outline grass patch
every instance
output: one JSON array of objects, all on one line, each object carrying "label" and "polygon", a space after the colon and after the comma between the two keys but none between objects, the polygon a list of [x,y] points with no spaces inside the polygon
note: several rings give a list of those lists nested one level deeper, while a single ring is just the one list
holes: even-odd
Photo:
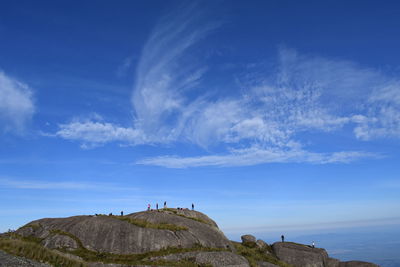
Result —
[{"label": "grass patch", "polygon": [[186,218],[202,223],[212,226],[215,226],[210,223],[206,221],[199,218],[187,216],[182,214],[176,214],[176,215]]},{"label": "grass patch", "polygon": [[157,224],[149,222],[145,220],[131,218],[127,216],[110,216],[113,218],[120,220],[125,221],[134,225],[137,226],[145,228],[150,228],[164,230],[168,230],[176,232],[177,231],[181,231],[188,230],[188,228],[186,227],[176,225],[167,223],[157,223]]},{"label": "grass patch", "polygon": [[34,242],[22,240],[23,239],[0,238],[0,249],[10,254],[27,258],[33,260],[50,264],[53,266],[74,267],[83,267],[88,266],[83,262],[78,261],[70,259],[62,256],[59,252],[48,249]]},{"label": "grass patch", "polygon": [[39,244],[42,242],[43,238],[39,238],[34,236],[23,236],[14,232],[10,232],[12,233],[6,233],[0,238],[5,239],[10,239],[8,240],[16,239],[28,242],[30,242],[34,243]]},{"label": "grass patch", "polygon": [[232,241],[232,243],[236,249],[237,253],[238,254],[245,257],[248,261],[251,267],[259,267],[258,262],[263,261],[275,264],[276,265],[283,267],[293,267],[293,266],[279,260],[273,255],[271,254],[267,254],[267,251],[270,252],[272,251],[271,247],[269,246],[263,249],[260,249],[256,247],[252,247],[246,246],[238,242],[236,242]]},{"label": "grass patch", "polygon": [[35,231],[39,229],[40,227],[41,229],[41,227],[40,223],[29,223],[25,225],[20,228],[21,229],[27,228],[31,228]]},{"label": "grass patch", "polygon": [[162,208],[164,209],[159,209],[159,211],[167,211],[171,212],[175,214],[177,214],[177,210],[170,208]]}]

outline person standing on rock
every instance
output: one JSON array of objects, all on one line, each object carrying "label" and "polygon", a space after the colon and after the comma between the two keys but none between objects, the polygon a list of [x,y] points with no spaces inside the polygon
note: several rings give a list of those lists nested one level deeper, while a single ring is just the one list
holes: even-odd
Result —
[{"label": "person standing on rock", "polygon": [[167,208],[167,203],[168,202],[164,201],[164,209]]},{"label": "person standing on rock", "polygon": [[283,243],[284,241],[284,235],[281,235],[281,239]]},{"label": "person standing on rock", "polygon": [[158,203],[156,203],[156,209],[158,212],[159,207],[158,209]]},{"label": "person standing on rock", "polygon": [[148,204],[148,209],[146,210],[150,211],[151,206],[152,205]]},{"label": "person standing on rock", "polygon": [[121,216],[123,216],[123,211],[121,211]]},{"label": "person standing on rock", "polygon": [[192,210],[194,210],[194,204],[192,202]]},{"label": "person standing on rock", "polygon": [[315,248],[315,242],[313,240],[312,244],[312,248]]}]

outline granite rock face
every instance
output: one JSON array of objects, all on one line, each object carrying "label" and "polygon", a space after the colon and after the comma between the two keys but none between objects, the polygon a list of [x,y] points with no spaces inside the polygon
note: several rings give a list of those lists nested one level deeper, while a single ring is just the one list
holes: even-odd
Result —
[{"label": "granite rock face", "polygon": [[3,267],[51,267],[50,265],[42,263],[20,257],[12,255],[0,250],[0,266]]},{"label": "granite rock face", "polygon": [[150,258],[152,260],[157,260],[161,259],[169,261],[177,261],[185,259],[186,260],[190,259],[199,264],[209,264],[215,267],[250,267],[248,261],[243,257],[238,255],[231,252],[189,252],[185,253],[172,254],[166,256]]},{"label": "granite rock face", "polygon": [[303,245],[287,242],[277,242],[272,245],[273,250],[275,254],[279,259],[292,265],[298,267],[326,267],[328,263],[328,256],[327,252],[323,249],[317,248],[313,248]]},{"label": "granite rock face", "polygon": [[280,266],[267,262],[258,262],[259,267],[278,267]]},{"label": "granite rock face", "polygon": [[287,242],[276,242],[272,246],[274,253],[279,259],[296,267],[380,267],[372,263],[357,261],[340,262],[339,260],[329,257],[325,249],[319,248],[313,248],[309,246],[295,243]]},{"label": "granite rock face", "polygon": [[338,259],[332,258],[328,258],[327,265],[327,267],[339,267],[340,261]]},{"label": "granite rock face", "polygon": [[[87,249],[100,252],[106,252],[118,254],[136,254],[159,250],[164,248],[173,247],[190,248],[200,245],[204,247],[215,248],[233,249],[232,244],[218,228],[215,222],[210,219],[205,215],[195,211],[185,211],[185,215],[177,215],[176,213],[168,211],[146,211],[131,214],[124,217],[137,219],[155,224],[168,224],[186,228],[186,230],[182,230],[174,231],[170,230],[141,227],[120,219],[115,216],[77,216],[66,218],[43,219],[31,222],[26,226],[16,231],[19,235],[44,238],[43,245],[50,248],[56,248],[63,247],[72,248],[76,247],[76,243],[65,235],[51,234],[55,231],[64,232],[73,236]],[[201,220],[196,220],[190,218],[196,218]]]},{"label": "granite rock face", "polygon": [[76,241],[70,237],[65,235],[56,234],[54,235],[50,235],[42,241],[42,245],[48,248],[55,249],[65,249],[70,250],[79,249],[78,245]]}]

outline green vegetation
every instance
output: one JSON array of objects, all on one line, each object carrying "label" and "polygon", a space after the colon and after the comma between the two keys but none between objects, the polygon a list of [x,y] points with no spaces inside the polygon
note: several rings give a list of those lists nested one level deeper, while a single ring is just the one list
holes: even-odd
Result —
[{"label": "green vegetation", "polygon": [[39,238],[34,236],[23,236],[18,234],[14,232],[12,232],[4,234],[1,238],[7,239],[16,239],[28,242],[37,243],[35,244],[40,244],[42,242],[43,238]]},{"label": "green vegetation", "polygon": [[20,229],[27,228],[32,228],[34,231],[40,228],[42,226],[38,223],[29,223],[25,225],[20,228]]},{"label": "green vegetation", "polygon": [[111,217],[119,220],[126,221],[134,225],[145,228],[149,228],[165,230],[170,230],[175,232],[178,231],[188,230],[188,228],[186,227],[165,223],[157,223],[157,224],[146,221],[147,220],[136,219],[126,216],[109,216]]},{"label": "green vegetation", "polygon": [[171,212],[175,214],[177,214],[177,210],[176,209],[168,208],[162,208],[164,209],[159,209],[159,211],[167,211]]},{"label": "green vegetation", "polygon": [[199,218],[187,216],[182,214],[176,214],[176,215],[186,218],[197,221],[201,223],[207,224],[208,225],[213,226],[212,224],[206,221]]},{"label": "green vegetation", "polygon": [[251,244],[248,244],[244,245],[238,242],[233,242],[232,240],[232,242],[236,249],[238,254],[245,257],[248,261],[251,267],[259,267],[258,262],[263,261],[275,264],[276,265],[283,267],[292,267],[292,265],[290,265],[277,259],[273,254],[271,254],[272,250],[270,246],[268,246],[264,249],[260,249],[256,247],[255,243]]},{"label": "green vegetation", "polygon": [[35,242],[22,240],[23,239],[0,238],[0,249],[10,254],[23,257],[41,262],[45,262],[54,266],[73,267],[81,267],[88,266],[84,263],[76,260],[70,259],[64,256],[59,252],[45,248]]}]

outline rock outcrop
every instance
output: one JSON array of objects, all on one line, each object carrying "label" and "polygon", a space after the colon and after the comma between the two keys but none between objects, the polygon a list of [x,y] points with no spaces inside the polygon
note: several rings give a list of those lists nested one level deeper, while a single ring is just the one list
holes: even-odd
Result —
[{"label": "rock outcrop", "polygon": [[181,253],[173,254],[161,257],[155,257],[150,260],[157,260],[161,259],[169,261],[179,261],[183,259],[189,260],[189,259],[199,264],[208,264],[217,267],[250,267],[248,261],[243,257],[231,252],[188,252],[186,253]]},{"label": "rock outcrop", "polygon": [[[69,249],[78,247],[77,241],[85,248],[92,251],[122,254],[142,253],[164,249],[171,247],[190,248],[196,246],[200,246],[210,248],[233,249],[231,243],[219,229],[214,221],[196,211],[186,211],[184,216],[171,210],[165,211],[150,211],[134,213],[126,216],[77,216],[66,218],[44,219],[33,221],[21,229],[17,230],[17,234],[24,236],[31,236],[43,239],[42,244],[47,247],[52,248],[65,248]],[[150,222],[150,226],[143,227],[139,225]],[[171,229],[167,228],[171,225]]]},{"label": "rock outcrop", "polygon": [[[216,223],[204,214],[196,211],[177,209],[164,209],[134,213],[124,216],[112,216],[101,215],[77,216],[65,218],[46,218],[31,222],[14,232],[0,234],[0,266],[50,266],[39,262],[47,262],[56,266],[120,267],[171,266],[186,267],[190,266],[237,267],[248,267],[252,266],[267,267],[374,267],[378,265],[357,261],[341,262],[336,259],[330,258],[324,249],[288,242],[278,242],[271,245],[251,235],[242,235],[242,243],[229,241],[219,229]],[[8,253],[27,257],[33,260],[12,256]],[[5,265],[4,263],[17,262],[16,265]]]},{"label": "rock outcrop", "polygon": [[277,242],[272,245],[274,254],[281,260],[290,264],[296,267],[376,267],[379,266],[371,263],[358,261],[340,262],[339,260],[329,257],[325,249],[319,248],[315,248],[306,245],[289,242]]},{"label": "rock outcrop", "polygon": [[279,259],[295,266],[304,267],[323,267],[327,266],[328,256],[327,252],[323,249],[317,248],[312,248],[305,245],[301,245],[293,243],[287,242],[278,242],[274,243],[272,247],[275,254]]}]

